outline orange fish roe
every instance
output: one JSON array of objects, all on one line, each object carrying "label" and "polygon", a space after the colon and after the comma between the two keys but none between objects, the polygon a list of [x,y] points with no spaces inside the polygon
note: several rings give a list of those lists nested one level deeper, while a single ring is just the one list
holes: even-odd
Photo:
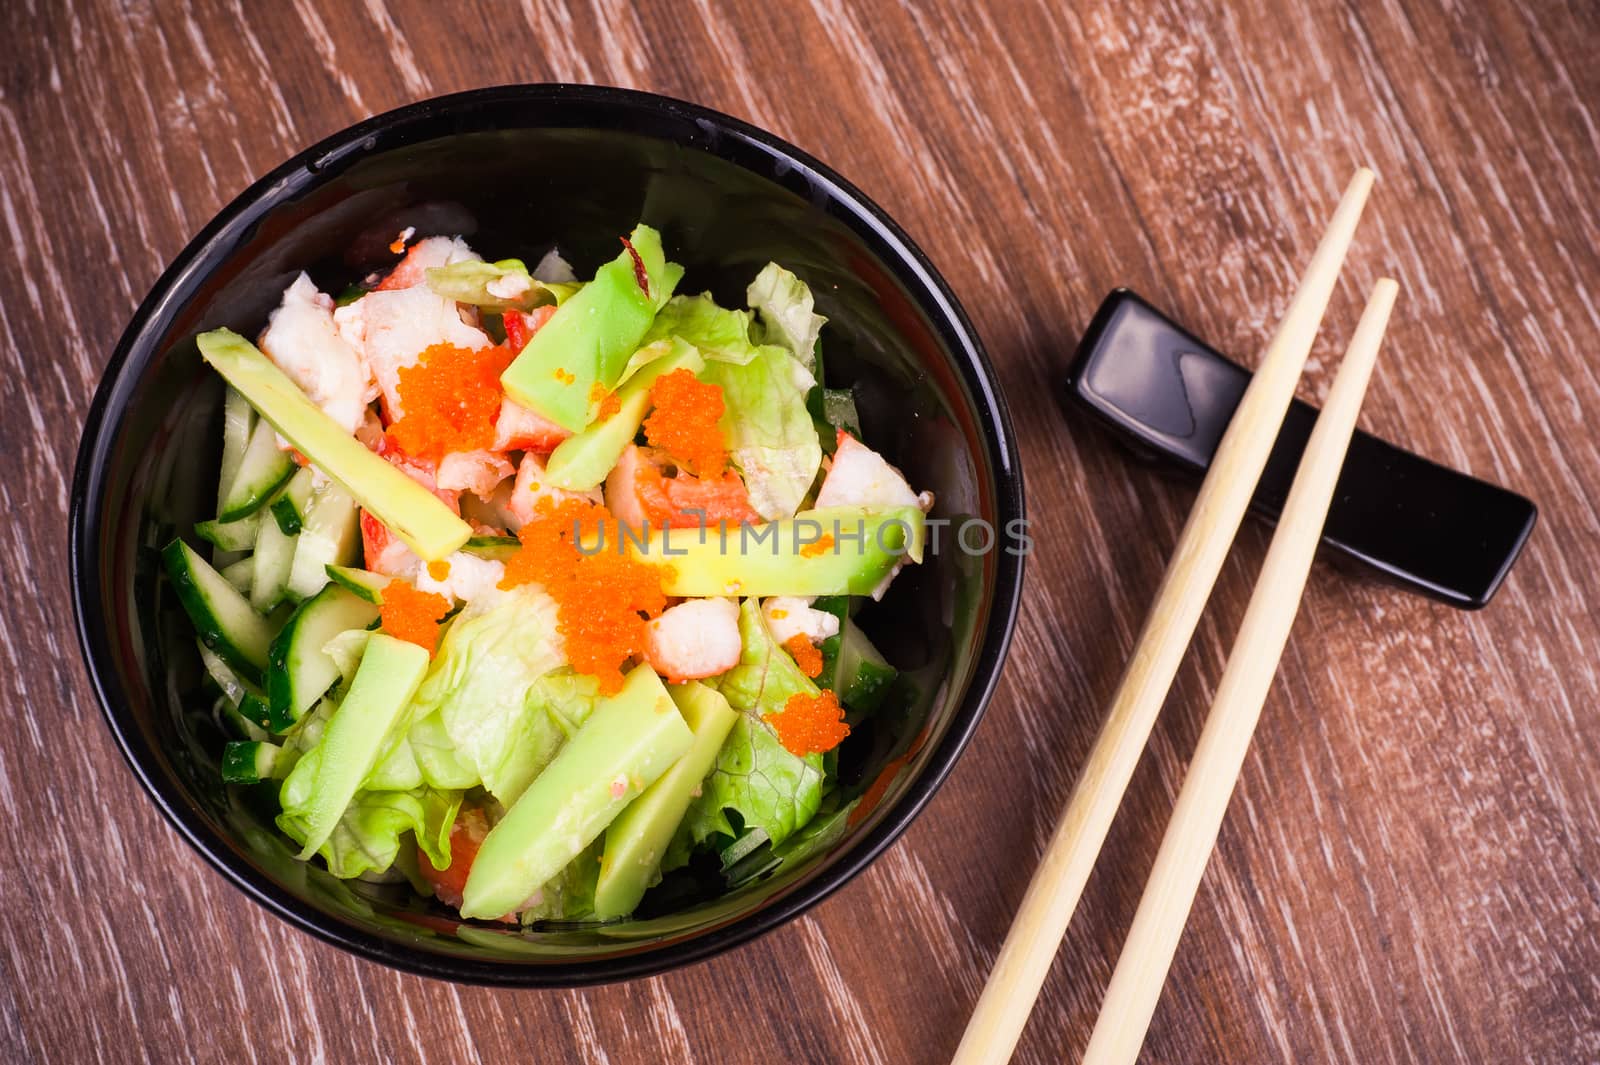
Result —
[{"label": "orange fish roe", "polygon": [[552,377],[563,385],[570,385],[576,382],[576,377],[574,373],[562,367],[557,367],[553,372]]},{"label": "orange fish roe", "polygon": [[596,420],[606,419],[620,411],[620,402],[614,393],[608,392],[602,384],[595,382],[591,387],[589,398],[590,403],[597,406]]},{"label": "orange fish roe", "polygon": [[832,534],[825,534],[816,541],[805,545],[799,548],[798,554],[803,557],[810,558],[819,557],[833,548],[835,542]]},{"label": "orange fish roe", "polygon": [[834,691],[825,689],[814,697],[798,692],[789,698],[783,710],[765,715],[763,719],[773,728],[784,747],[799,758],[832,750],[850,734],[850,727],[842,721],[844,714]]},{"label": "orange fish roe", "polygon": [[[567,658],[576,671],[597,677],[602,694],[613,694],[623,685],[622,666],[628,659],[643,653],[647,640],[646,621],[664,611],[667,601],[662,589],[663,568],[620,551],[617,524],[605,507],[581,498],[544,498],[535,503],[535,517],[520,529],[521,548],[506,562],[501,588],[508,589],[527,583],[536,583],[558,603],[558,629],[564,637]],[[589,543],[598,535],[604,543],[587,554],[579,550],[579,540]]]},{"label": "orange fish roe", "polygon": [[821,674],[823,666],[823,657],[821,652],[804,633],[797,633],[782,645],[790,654],[803,674],[809,678],[814,678]]},{"label": "orange fish roe", "polygon": [[666,452],[696,474],[709,475],[721,470],[727,461],[724,439],[718,424],[726,408],[720,386],[701,382],[688,369],[679,369],[663,375],[654,382],[651,391],[654,410],[644,423],[645,436],[652,445]]},{"label": "orange fish roe", "polygon": [[419,591],[407,581],[398,578],[392,580],[384,587],[380,615],[382,629],[393,637],[422,646],[432,654],[436,648],[440,621],[449,610],[450,603],[443,595]]},{"label": "orange fish roe", "polygon": [[404,414],[389,426],[389,438],[408,455],[436,461],[448,452],[487,449],[495,442],[495,425],[504,399],[499,379],[513,357],[508,348],[499,346],[474,351],[441,343],[423,350],[415,365],[399,368],[397,391]]},{"label": "orange fish roe", "polygon": [[447,579],[451,571],[450,562],[443,560],[435,560],[427,563],[427,573],[436,581],[443,581]]}]

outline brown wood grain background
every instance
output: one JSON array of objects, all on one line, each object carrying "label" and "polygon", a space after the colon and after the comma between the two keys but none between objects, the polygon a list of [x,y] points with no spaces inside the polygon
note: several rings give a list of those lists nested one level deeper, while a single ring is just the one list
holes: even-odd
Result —
[{"label": "brown wood grain background", "polygon": [[[0,6],[0,300],[0,602],[0,884],[0,1061],[937,1062],[949,1055],[1091,736],[1193,492],[1134,465],[1092,426],[1062,419],[1049,389],[1104,291],[1131,284],[1227,351],[1258,351],[1353,166],[1370,161],[1381,177],[1303,390],[1316,395],[1374,277],[1393,272],[1404,288],[1362,423],[1373,432],[1532,495],[1543,515],[1525,556],[1490,609],[1470,616],[1318,567],[1149,1037],[1148,1062],[1600,1062],[1600,38],[1600,7],[1590,0],[1321,0],[1002,2],[527,0],[521,3],[6,0]],[[494,82],[586,80],[660,90],[746,117],[830,161],[905,224],[957,288],[1001,371],[1022,440],[1038,549],[1006,678],[968,754],[919,822],[868,872],[817,910],[750,947],[663,978],[579,992],[500,992],[424,981],[357,961],[288,928],[238,896],[166,828],[117,756],[94,705],[71,631],[65,556],[67,483],[83,414],[116,335],[166,262],[223,203],[287,155],[359,118],[426,96]],[[1241,537],[1017,1055],[1022,1063],[1070,1061],[1083,1045],[1266,542],[1255,525]]]}]

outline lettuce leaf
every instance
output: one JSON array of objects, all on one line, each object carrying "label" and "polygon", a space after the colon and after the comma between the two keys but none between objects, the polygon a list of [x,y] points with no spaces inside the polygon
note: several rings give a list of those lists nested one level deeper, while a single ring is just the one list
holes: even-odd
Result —
[{"label": "lettuce leaf", "polygon": [[519,912],[523,924],[541,920],[566,921],[593,918],[594,900],[604,840],[603,835],[535,893],[533,904]]},{"label": "lettuce leaf", "polygon": [[816,373],[816,348],[820,331],[827,319],[814,313],[814,301],[809,287],[794,274],[775,263],[769,262],[747,289],[746,297],[749,306],[759,312],[763,329],[762,339],[765,343],[783,346],[812,374]]},{"label": "lettuce leaf", "polygon": [[755,355],[745,364],[709,361],[699,377],[722,388],[725,410],[720,424],[732,461],[744,478],[753,509],[767,520],[787,519],[797,511],[821,466],[822,450],[815,425],[806,404],[807,394],[816,382],[809,371],[780,346],[764,345],[755,349]]},{"label": "lettuce leaf", "polygon": [[[411,832],[435,869],[450,865],[449,835],[462,799],[461,792],[421,788],[408,791],[359,791],[319,851],[333,875],[345,879],[388,870],[395,860],[404,833]],[[296,842],[304,844],[308,826],[304,804],[310,797],[309,786],[303,795],[295,794],[286,784],[283,797],[284,808],[276,820],[279,827]],[[316,758],[316,751],[305,757]],[[301,777],[309,784],[311,777]]]},{"label": "lettuce leaf", "polygon": [[676,295],[663,306],[641,344],[643,348],[655,341],[677,337],[697,348],[707,359],[741,365],[747,364],[756,357],[757,347],[750,340],[752,317],[749,312],[722,308],[716,304],[708,292],[695,296]]},{"label": "lettuce leaf", "polygon": [[[753,598],[741,605],[740,630],[743,648],[740,663],[723,676],[718,688],[740,715],[684,820],[688,837],[697,845],[714,836],[733,838],[753,828],[762,829],[775,847],[811,820],[821,803],[824,778],[821,755],[800,758],[786,750],[761,715],[780,710],[792,694],[816,695],[817,689],[773,639]],[[730,818],[730,813],[739,818],[736,826]],[[682,846],[672,848],[679,857]]]},{"label": "lettuce leaf", "polygon": [[[489,596],[472,602],[455,618],[413,703],[414,720],[422,722],[435,712],[459,765],[475,770],[484,787],[503,804],[511,805],[593,708],[593,698],[578,681],[541,681],[564,663],[556,622],[556,603],[535,586],[524,586],[502,595]],[[442,747],[436,733],[420,737],[436,751]]]}]

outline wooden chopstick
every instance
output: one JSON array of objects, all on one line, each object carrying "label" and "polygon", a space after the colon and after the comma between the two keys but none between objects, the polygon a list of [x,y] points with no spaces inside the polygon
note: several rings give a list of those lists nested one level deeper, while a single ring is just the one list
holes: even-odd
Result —
[{"label": "wooden chopstick", "polygon": [[1115,1065],[1134,1062],[1140,1049],[1292,625],[1398,287],[1392,279],[1380,279],[1375,286],[1306,447],[1172,815],[1083,1059],[1085,1065]]},{"label": "wooden chopstick", "polygon": [[953,1060],[954,1065],[1008,1062],[1071,918],[1086,881],[1270,453],[1374,180],[1371,170],[1362,167],[1351,179],[1291,302],[1228,426],[1182,533],[1102,727],[1028,889]]}]

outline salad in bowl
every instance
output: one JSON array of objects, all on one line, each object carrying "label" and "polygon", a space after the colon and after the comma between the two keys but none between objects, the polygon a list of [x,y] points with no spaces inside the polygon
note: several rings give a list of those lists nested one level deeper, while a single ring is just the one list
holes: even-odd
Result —
[{"label": "salad in bowl", "polygon": [[202,359],[226,381],[216,513],[161,551],[166,573],[193,626],[226,742],[220,769],[227,785],[271,792],[279,831],[337,878],[402,881],[467,918],[521,923],[606,921],[634,916],[671,874],[693,868],[733,890],[839,839],[872,790],[846,798],[838,785],[839,744],[895,697],[897,672],[854,618],[922,555],[931,494],[918,490],[864,438],[852,392],[825,386],[826,325],[803,278],[772,262],[750,277],[744,308],[677,291],[683,275],[652,228],[639,224],[592,276],[580,280],[555,248],[488,263],[458,235],[398,233],[393,267],[335,294],[301,272],[253,339],[219,328],[197,338]]}]

